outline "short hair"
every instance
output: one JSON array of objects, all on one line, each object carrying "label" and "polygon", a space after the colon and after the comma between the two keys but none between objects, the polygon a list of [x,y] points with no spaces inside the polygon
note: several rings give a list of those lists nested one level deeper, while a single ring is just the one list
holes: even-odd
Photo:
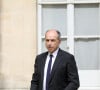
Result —
[{"label": "short hair", "polygon": [[[61,40],[61,34],[59,30],[53,29],[54,30],[56,31],[58,35],[58,39]],[[53,30],[51,29],[50,29],[46,31],[46,33],[51,30]]]},{"label": "short hair", "polygon": [[58,34],[58,38],[61,39],[61,34],[59,30],[56,30],[57,34]]}]

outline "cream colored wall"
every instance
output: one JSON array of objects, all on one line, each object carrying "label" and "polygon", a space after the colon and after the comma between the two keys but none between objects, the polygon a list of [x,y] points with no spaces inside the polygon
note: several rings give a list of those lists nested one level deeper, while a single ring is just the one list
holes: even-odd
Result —
[{"label": "cream colored wall", "polygon": [[33,70],[34,60],[36,53],[36,0],[0,0],[0,90],[18,90],[16,89],[21,90],[26,89],[30,87],[30,81],[32,76]]}]

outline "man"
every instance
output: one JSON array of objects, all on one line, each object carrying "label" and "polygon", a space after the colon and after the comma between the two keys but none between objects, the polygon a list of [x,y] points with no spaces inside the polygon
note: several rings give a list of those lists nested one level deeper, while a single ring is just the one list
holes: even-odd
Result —
[{"label": "man", "polygon": [[[35,65],[34,69],[35,69],[32,79],[31,83],[31,87],[30,90],[77,90],[79,86],[79,79],[78,72],[75,60],[73,55],[69,54],[69,53],[64,51],[59,48],[59,47],[61,40],[60,36],[61,36],[59,31],[58,31],[54,29],[50,29],[52,30],[48,30],[45,35],[45,41],[46,47],[48,51],[48,52],[43,53],[37,56],[35,61]],[[48,69],[50,64],[51,64],[50,69]],[[48,62],[51,60],[51,63]],[[48,73],[49,71],[49,75]]]}]

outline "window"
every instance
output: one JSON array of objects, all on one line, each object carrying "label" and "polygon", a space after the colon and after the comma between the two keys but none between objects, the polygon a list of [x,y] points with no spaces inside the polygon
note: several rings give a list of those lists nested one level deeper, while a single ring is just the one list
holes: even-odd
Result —
[{"label": "window", "polygon": [[81,84],[80,90],[83,89],[81,90],[85,89],[85,90],[89,88],[89,90],[93,89],[96,90],[100,89],[100,77],[99,79],[100,73],[100,24],[100,1],[98,0],[39,0],[38,3],[38,53],[41,53],[42,51],[46,51],[45,45],[44,42],[44,34],[46,31],[47,30],[53,28],[58,29],[61,33],[62,35],[61,40],[62,38],[61,48],[75,55],[76,61],[78,66]]},{"label": "window", "polygon": [[[99,57],[100,51],[100,35],[99,20],[100,16],[99,18],[99,4],[84,4],[80,5],[75,5],[75,32],[74,30],[75,34],[74,33],[75,37],[75,55],[78,61],[77,60],[80,69],[86,69],[93,70],[100,69],[100,55]],[[91,64],[88,63],[92,62],[91,63]]]}]

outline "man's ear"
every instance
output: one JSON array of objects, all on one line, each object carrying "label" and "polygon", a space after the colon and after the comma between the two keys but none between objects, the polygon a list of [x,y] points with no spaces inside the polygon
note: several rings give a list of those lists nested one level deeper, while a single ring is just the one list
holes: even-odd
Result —
[{"label": "man's ear", "polygon": [[61,43],[61,39],[59,39],[59,45]]}]

